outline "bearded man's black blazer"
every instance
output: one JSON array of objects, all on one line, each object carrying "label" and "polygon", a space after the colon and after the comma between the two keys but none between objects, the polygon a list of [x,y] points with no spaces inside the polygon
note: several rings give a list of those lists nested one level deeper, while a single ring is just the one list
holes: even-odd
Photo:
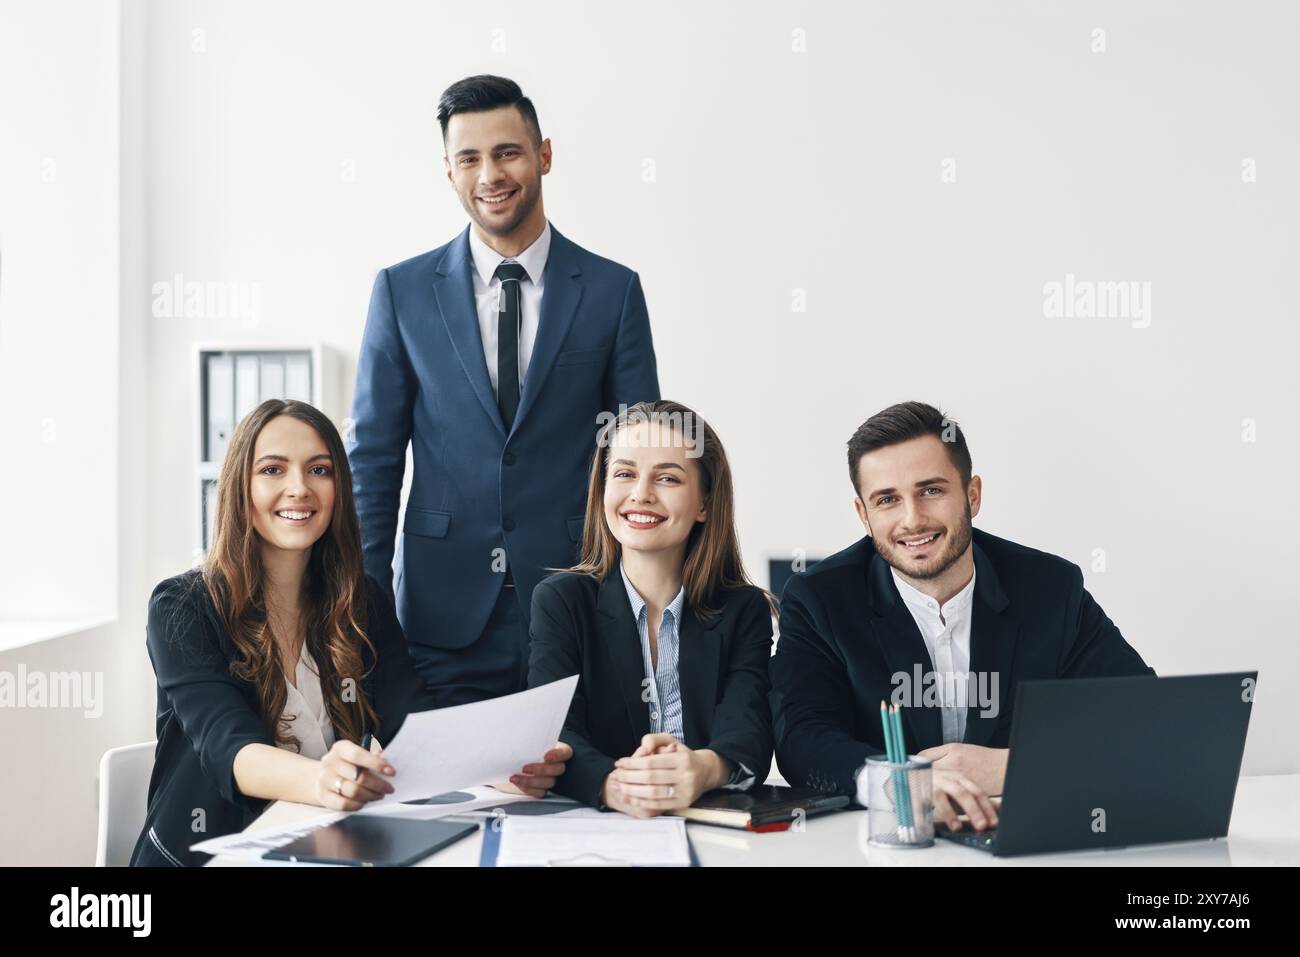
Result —
[{"label": "bearded man's black blazer", "polygon": [[[781,601],[777,650],[771,661],[775,756],[780,772],[790,784],[846,795],[856,794],[855,775],[869,756],[884,753],[879,702],[891,700],[895,675],[934,671],[924,640],[893,579],[890,568],[867,537],[789,580]],[[975,588],[971,625],[970,672],[998,676],[997,714],[984,715],[973,700],[968,708],[964,743],[1003,748],[1008,747],[1016,683],[1028,679],[1155,675],[1085,589],[1081,569],[1070,561],[973,529]],[[911,754],[942,744],[942,715],[939,707],[903,707],[902,712],[907,749]]]}]

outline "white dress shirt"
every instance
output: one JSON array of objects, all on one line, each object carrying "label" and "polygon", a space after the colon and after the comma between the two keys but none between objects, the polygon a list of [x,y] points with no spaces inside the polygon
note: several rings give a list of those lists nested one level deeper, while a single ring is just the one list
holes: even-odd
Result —
[{"label": "white dress shirt", "polygon": [[[685,606],[684,585],[663,614],[657,636],[657,662],[653,662],[650,647],[647,603],[631,583],[620,560],[620,571],[636,622],[641,645],[646,687],[650,694],[648,704],[651,733],[668,733],[684,744],[684,718],[679,669],[680,627]],[[756,776],[742,763],[737,763],[723,788],[737,790],[750,788]]]},{"label": "white dress shirt", "polygon": [[[324,704],[318,669],[304,643],[295,670],[296,687],[286,679],[287,696],[282,716],[288,723],[287,732],[300,742],[300,754],[318,760],[328,753],[335,740],[333,727]],[[290,751],[293,745],[285,745]]]},{"label": "white dress shirt", "polygon": [[[933,664],[942,707],[942,731],[944,743],[961,742],[965,735],[968,703],[972,700],[968,680],[970,661],[970,635],[975,579],[974,573],[966,586],[941,607],[937,601],[912,586],[891,569],[895,583],[921,633]],[[919,695],[924,689],[915,689]]]},{"label": "white dress shirt", "polygon": [[548,221],[540,236],[516,257],[503,257],[484,242],[472,226],[469,232],[469,242],[473,266],[472,273],[476,310],[488,373],[494,393],[498,392],[498,313],[500,309],[501,282],[494,275],[498,266],[504,261],[518,262],[526,271],[528,277],[520,282],[519,376],[518,380],[522,389],[539,327],[543,287],[543,278],[551,241],[551,228]]}]

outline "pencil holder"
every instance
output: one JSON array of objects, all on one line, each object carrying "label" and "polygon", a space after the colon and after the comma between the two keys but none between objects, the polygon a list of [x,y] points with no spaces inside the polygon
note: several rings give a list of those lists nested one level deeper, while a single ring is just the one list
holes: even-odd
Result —
[{"label": "pencil holder", "polygon": [[879,847],[916,848],[932,846],[934,842],[932,787],[932,765],[928,759],[913,756],[905,763],[890,762],[884,755],[869,757],[858,777],[858,802],[868,808],[869,844]]}]

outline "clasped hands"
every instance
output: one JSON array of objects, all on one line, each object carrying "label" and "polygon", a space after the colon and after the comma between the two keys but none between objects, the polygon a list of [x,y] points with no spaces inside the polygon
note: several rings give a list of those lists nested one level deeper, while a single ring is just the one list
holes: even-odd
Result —
[{"label": "clasped hands", "polygon": [[704,793],[724,785],[732,774],[731,762],[709,749],[693,750],[671,735],[664,733],[645,734],[632,755],[618,759],[602,787],[602,801],[610,808],[638,818],[648,818],[688,807]]}]

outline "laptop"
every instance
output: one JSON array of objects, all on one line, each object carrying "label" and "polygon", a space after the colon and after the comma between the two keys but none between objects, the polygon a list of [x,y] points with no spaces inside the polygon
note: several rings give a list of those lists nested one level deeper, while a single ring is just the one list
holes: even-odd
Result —
[{"label": "laptop", "polygon": [[976,833],[966,824],[957,832],[937,825],[935,836],[1003,856],[1221,838],[1227,835],[1258,672],[1166,677],[1149,676],[1023,681],[1017,685],[1008,761],[997,827]]}]

